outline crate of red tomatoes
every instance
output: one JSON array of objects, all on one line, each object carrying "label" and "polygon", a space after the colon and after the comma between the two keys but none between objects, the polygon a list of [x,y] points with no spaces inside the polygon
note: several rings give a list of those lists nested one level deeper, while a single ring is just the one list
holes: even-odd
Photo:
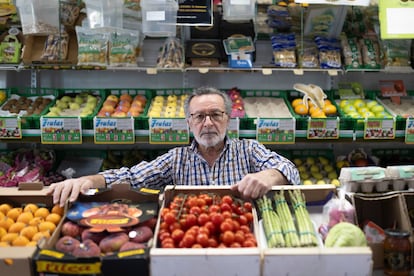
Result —
[{"label": "crate of red tomatoes", "polygon": [[261,265],[260,249],[258,245],[258,231],[257,214],[253,204],[234,195],[228,186],[213,187],[197,186],[167,186],[164,194],[154,236],[156,240],[150,252],[151,272],[152,276],[182,275],[180,276],[194,275],[195,271],[199,275],[227,275],[231,274],[251,276],[260,275]]}]

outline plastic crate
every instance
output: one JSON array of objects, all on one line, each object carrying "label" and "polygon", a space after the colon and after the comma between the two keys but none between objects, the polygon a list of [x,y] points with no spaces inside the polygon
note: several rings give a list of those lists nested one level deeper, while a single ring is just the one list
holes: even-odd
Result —
[{"label": "plastic crate", "polygon": [[[296,119],[296,130],[308,130],[308,123],[310,116],[308,115],[300,115],[295,112],[292,105],[292,101],[297,98],[303,98],[304,94],[297,91],[286,91],[287,97],[288,106],[291,112]],[[339,117],[340,120],[339,125],[340,132],[339,133],[339,137],[342,138],[341,131],[354,131],[355,127],[354,119],[342,116],[341,111],[340,113],[339,107],[331,95],[332,95],[332,91],[324,91],[327,95],[327,99],[331,101],[331,103],[335,106],[337,110],[336,115],[329,115],[326,117],[331,118],[331,117],[335,118]]]},{"label": "plastic crate", "polygon": [[[298,168],[301,178],[301,184],[339,184],[337,183],[329,183],[336,179],[337,181],[339,173],[335,165],[335,156],[333,150],[321,149],[300,149],[296,150],[292,150],[290,154],[290,159],[295,163]],[[322,179],[325,182],[317,182]]]},{"label": "plastic crate", "polygon": [[32,100],[31,104],[37,99],[41,97],[50,99],[51,101],[43,106],[36,114],[27,115],[27,111],[21,111],[17,114],[21,117],[21,129],[40,129],[40,117],[45,114],[48,110],[50,106],[52,106],[57,96],[57,90],[49,88],[8,88],[6,90],[7,98],[4,102],[0,108],[4,114],[1,116],[15,116],[16,113],[12,113],[8,111],[3,111],[3,107],[7,104],[9,100],[14,99],[18,100],[25,97]]},{"label": "plastic crate", "polygon": [[126,93],[133,97],[137,95],[141,95],[145,96],[147,100],[143,111],[139,116],[135,116],[134,119],[134,127],[135,129],[146,130],[149,128],[148,122],[148,118],[146,115],[153,95],[152,91],[148,89],[138,88],[109,88],[111,89],[106,89],[106,96],[111,95],[121,96],[122,94]]},{"label": "plastic crate", "polygon": [[[90,94],[96,97],[97,97],[97,102],[91,114],[84,116],[80,116],[81,119],[81,125],[82,129],[93,129],[93,119],[99,110],[106,95],[106,94],[105,90],[101,89],[89,89],[91,88],[83,89],[77,88],[75,89],[60,89],[58,90],[58,94],[57,101],[62,99],[62,97],[67,96],[76,98],[77,95],[81,95],[81,93],[85,93]],[[68,116],[66,117],[74,116],[78,116],[80,115],[65,115],[61,117],[63,117]],[[49,110],[50,112],[50,107]]]}]

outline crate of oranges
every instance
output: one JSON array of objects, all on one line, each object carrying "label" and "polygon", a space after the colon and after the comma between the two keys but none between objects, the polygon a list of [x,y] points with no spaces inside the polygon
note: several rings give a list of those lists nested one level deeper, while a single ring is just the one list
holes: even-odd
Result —
[{"label": "crate of oranges", "polygon": [[53,197],[48,195],[46,189],[38,191],[20,190],[16,187],[10,188],[0,188],[0,275],[33,275],[32,269],[31,260],[38,247],[42,247],[43,241],[52,238],[64,215],[64,208],[53,204]]},{"label": "crate of oranges", "polygon": [[339,108],[334,100],[332,100],[330,96],[330,92],[327,92],[327,97],[323,101],[323,107],[321,108],[314,104],[314,102],[310,100],[304,100],[303,94],[297,91],[287,91],[287,98],[288,106],[291,112],[294,116],[296,120],[296,130],[307,130],[309,118],[319,118],[317,119],[331,118],[333,117],[339,119],[339,128],[340,130],[339,137],[343,139],[348,132],[352,136],[354,129],[354,122],[345,118],[340,117]]}]

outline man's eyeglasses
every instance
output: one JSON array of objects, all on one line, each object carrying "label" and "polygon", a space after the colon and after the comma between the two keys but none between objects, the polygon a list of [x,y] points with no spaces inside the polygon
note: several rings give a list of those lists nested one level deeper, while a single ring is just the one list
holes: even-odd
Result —
[{"label": "man's eyeglasses", "polygon": [[218,122],[219,122],[223,121],[225,112],[223,111],[213,111],[215,112],[207,113],[194,113],[190,114],[195,123],[199,124],[204,122],[205,121],[207,116],[209,116],[211,121]]}]

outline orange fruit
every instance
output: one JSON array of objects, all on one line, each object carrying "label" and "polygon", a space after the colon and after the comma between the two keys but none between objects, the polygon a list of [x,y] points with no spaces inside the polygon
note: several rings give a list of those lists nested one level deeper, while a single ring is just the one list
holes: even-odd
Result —
[{"label": "orange fruit", "polygon": [[0,205],[0,212],[4,214],[5,215],[6,215],[8,211],[12,209],[12,206],[10,204],[4,203]]},{"label": "orange fruit", "polygon": [[32,212],[28,211],[26,212],[24,212],[19,215],[16,221],[18,222],[22,222],[26,224],[28,224],[29,223],[32,218],[33,220],[33,216]]},{"label": "orange fruit", "polygon": [[34,215],[36,217],[43,217],[45,220],[46,218],[50,213],[50,211],[45,207],[41,207],[37,210],[36,211]]},{"label": "orange fruit", "polygon": [[33,226],[39,226],[37,225],[44,221],[46,220],[42,217],[35,217],[29,221],[28,225]]},{"label": "orange fruit", "polygon": [[56,225],[60,222],[61,218],[61,215],[54,213],[49,214],[46,218],[45,221],[49,221],[55,224]]},{"label": "orange fruit", "polygon": [[7,230],[5,228],[1,227],[0,228],[0,240],[6,233],[7,235]]},{"label": "orange fruit", "polygon": [[303,105],[304,103],[303,104],[303,99],[301,98],[298,98],[294,99],[291,103],[292,107],[294,108],[299,105]]},{"label": "orange fruit", "polygon": [[327,105],[325,105],[323,109],[323,111],[326,113],[324,114],[330,115],[335,114],[337,111],[337,109],[335,105],[329,104]]},{"label": "orange fruit", "polygon": [[11,243],[14,239],[18,237],[20,235],[17,233],[8,233],[6,234],[2,237],[0,241],[3,242]]},{"label": "orange fruit", "polygon": [[7,242],[0,242],[0,247],[8,247],[11,245]]},{"label": "orange fruit", "polygon": [[51,212],[51,213],[58,214],[61,216],[63,216],[64,211],[64,207],[62,207],[58,204],[56,204],[52,207]]},{"label": "orange fruit", "polygon": [[32,240],[33,236],[37,233],[38,233],[38,228],[35,226],[27,226],[20,230],[20,235],[24,236],[30,240]]},{"label": "orange fruit", "polygon": [[308,109],[304,104],[298,104],[294,109],[295,113],[296,113],[300,115],[307,115],[309,110]]},{"label": "orange fruit", "polygon": [[15,207],[11,209],[7,212],[6,216],[14,220],[15,221],[16,221],[18,217],[23,211],[24,210],[20,207]]},{"label": "orange fruit", "polygon": [[31,246],[35,247],[37,245],[37,241],[30,241],[29,244],[28,242],[26,246]]},{"label": "orange fruit", "polygon": [[311,112],[311,117],[314,118],[326,118],[326,115],[322,110],[319,109],[315,110],[312,114]]},{"label": "orange fruit", "polygon": [[35,211],[39,208],[36,204],[30,203],[29,203],[25,205],[23,209],[23,212],[28,212],[35,213]]},{"label": "orange fruit", "polygon": [[19,236],[12,241],[12,245],[15,246],[25,246],[30,242],[29,239],[24,236],[20,236],[22,235]]},{"label": "orange fruit", "polygon": [[46,231],[42,232],[38,232],[32,237],[32,241],[36,241],[36,242],[42,239],[43,238],[48,238],[50,237],[50,233],[49,231]]},{"label": "orange fruit", "polygon": [[14,223],[9,227],[8,232],[11,233],[20,233],[20,232],[26,225],[25,223],[21,222],[16,222]]},{"label": "orange fruit", "polygon": [[7,231],[14,222],[10,217],[9,219],[6,215],[4,218],[0,220],[0,227],[5,229]]},{"label": "orange fruit", "polygon": [[6,215],[1,212],[0,213],[0,220],[4,218]]},{"label": "orange fruit", "polygon": [[331,105],[332,103],[329,99],[325,99],[324,101],[325,107],[327,105]]},{"label": "orange fruit", "polygon": [[43,221],[45,222],[41,222],[38,226],[39,232],[49,231],[49,233],[51,233],[56,229],[56,225],[52,222],[48,221]]}]

